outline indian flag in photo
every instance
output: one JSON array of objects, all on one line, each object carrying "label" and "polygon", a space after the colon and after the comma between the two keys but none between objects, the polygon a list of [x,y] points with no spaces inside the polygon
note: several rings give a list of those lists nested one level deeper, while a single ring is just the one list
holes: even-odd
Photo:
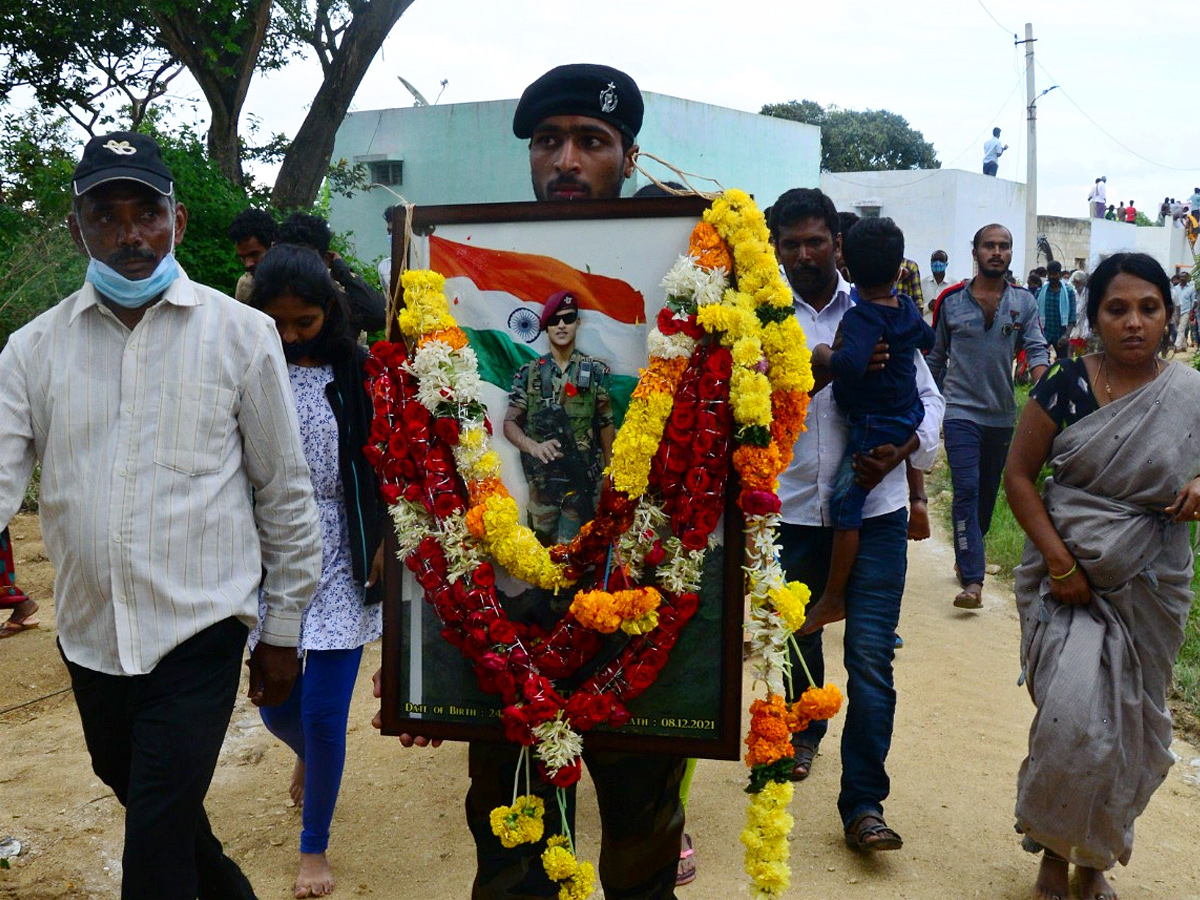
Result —
[{"label": "indian flag in photo", "polygon": [[503,406],[493,389],[486,391],[490,415],[498,430],[516,372],[527,362],[549,352],[548,340],[540,331],[540,319],[544,301],[556,291],[567,290],[576,297],[581,313],[576,349],[607,364],[612,371],[610,386],[615,421],[619,428],[641,368],[646,367],[647,312],[643,294],[619,279],[581,271],[551,257],[535,254],[494,250],[429,236],[429,267],[446,277],[445,293],[452,311],[478,356],[480,376],[486,383],[503,392]]}]

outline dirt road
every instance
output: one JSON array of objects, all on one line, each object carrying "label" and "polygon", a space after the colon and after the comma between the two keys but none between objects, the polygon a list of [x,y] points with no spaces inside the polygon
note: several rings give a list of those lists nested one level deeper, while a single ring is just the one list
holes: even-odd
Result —
[{"label": "dirt road", "polygon": [[[1008,586],[991,583],[980,613],[964,613],[950,606],[952,556],[943,535],[911,547],[896,672],[900,704],[889,766],[893,783],[887,819],[906,839],[903,850],[868,858],[853,855],[842,843],[835,805],[839,774],[837,743],[842,719],[837,718],[811,777],[796,791],[792,889],[788,897],[839,900],[964,898],[1027,899],[1038,861],[1021,850],[1012,828],[1014,785],[1032,710],[1024,689],[1016,687],[1018,627]],[[91,772],[71,696],[63,666],[55,650],[49,564],[45,560],[35,517],[19,517],[13,525],[20,581],[42,605],[43,628],[0,641],[0,665],[6,689],[0,707],[0,724],[0,837],[11,833],[29,848],[10,871],[0,870],[0,899],[118,898],[122,816],[116,800]],[[329,854],[339,881],[334,897],[467,898],[474,858],[461,810],[466,787],[465,746],[448,744],[437,750],[405,750],[372,732],[369,674],[378,664],[378,644],[367,651],[351,715],[348,763]],[[261,900],[291,897],[300,820],[285,794],[292,765],[290,754],[264,730],[255,710],[242,700],[235,712],[207,805],[216,831],[251,878]],[[1179,739],[1173,748],[1180,759],[1138,825],[1138,842],[1129,868],[1118,868],[1112,880],[1124,900],[1200,900],[1200,749]],[[680,900],[749,897],[738,836],[744,815],[744,768],[740,763],[700,761],[691,794],[688,829],[695,839],[700,877],[679,892]],[[595,860],[597,823],[585,782],[579,824],[582,856]],[[844,686],[844,673],[831,664],[829,677]]]}]

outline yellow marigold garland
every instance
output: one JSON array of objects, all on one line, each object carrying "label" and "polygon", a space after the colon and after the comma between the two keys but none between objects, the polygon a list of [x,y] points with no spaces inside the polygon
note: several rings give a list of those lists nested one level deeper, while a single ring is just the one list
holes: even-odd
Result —
[{"label": "yellow marigold garland", "polygon": [[789,782],[769,782],[762,790],[752,795],[747,812],[747,824],[739,836],[745,847],[745,870],[754,881],[756,897],[771,899],[780,897],[789,888],[790,880],[788,837],[794,824],[793,818],[787,811],[793,796],[793,784]]},{"label": "yellow marigold garland", "polygon": [[675,390],[688,362],[685,358],[667,359],[652,357],[647,368],[642,370],[623,423],[614,440],[612,461],[606,471],[612,476],[615,488],[635,498],[644,494],[648,485],[650,465],[662,439],[662,435],[673,406]]},{"label": "yellow marigold garland", "polygon": [[535,795],[523,795],[516,798],[511,807],[501,806],[492,810],[490,814],[490,822],[493,833],[500,838],[502,845],[506,848],[512,849],[524,843],[537,843],[543,837],[545,805],[543,800]]},{"label": "yellow marigold garland", "polygon": [[565,835],[555,835],[547,840],[547,847],[543,852],[541,858],[547,876],[553,881],[559,883],[558,900],[585,900],[593,891],[595,878],[593,866],[588,862],[579,862],[570,848],[569,838]]}]

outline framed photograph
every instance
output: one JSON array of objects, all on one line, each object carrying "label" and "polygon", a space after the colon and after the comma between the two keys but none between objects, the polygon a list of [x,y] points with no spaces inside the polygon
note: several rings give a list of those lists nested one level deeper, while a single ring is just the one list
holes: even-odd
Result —
[{"label": "framed photograph", "polygon": [[[594,513],[603,465],[647,358],[646,337],[666,299],[659,282],[688,246],[688,237],[708,202],[697,197],[566,203],[520,203],[417,208],[407,246],[400,227],[394,238],[394,270],[431,269],[446,277],[445,295],[477,358],[496,451],[501,455],[505,485],[522,510],[522,518],[546,544],[570,539]],[[587,746],[727,759],[740,756],[743,586],[741,514],[734,514],[718,525],[704,561],[700,603],[653,685],[629,704],[630,721],[618,728],[588,731]],[[383,731],[455,739],[503,739],[496,698],[481,691],[467,662],[441,635],[442,623],[412,576],[395,557],[395,536],[390,534],[384,610]],[[565,612],[580,584],[556,596],[499,572],[496,585],[509,616],[549,626]],[[613,659],[630,639],[620,631],[608,638],[583,677]],[[571,354],[568,369],[558,369],[553,352]],[[554,298],[565,292],[573,298],[559,308]],[[725,508],[737,510],[731,495]]]}]

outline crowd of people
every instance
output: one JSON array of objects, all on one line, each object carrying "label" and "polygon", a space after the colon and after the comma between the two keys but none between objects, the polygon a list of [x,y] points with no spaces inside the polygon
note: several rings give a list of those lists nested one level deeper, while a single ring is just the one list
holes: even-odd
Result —
[{"label": "crowd of people", "polygon": [[[0,401],[0,523],[14,515],[36,463],[42,464],[43,529],[56,571],[56,624],[94,769],[126,808],[122,896],[131,900],[250,900],[255,891],[210,830],[203,805],[232,708],[244,651],[250,645],[250,695],[267,726],[297,757],[288,791],[303,811],[295,896],[327,896],[336,885],[326,854],[345,756],[347,715],[364,645],[381,636],[379,580],[386,513],[364,453],[371,419],[359,333],[384,327],[384,298],[333,252],[327,223],[299,213],[280,223],[259,209],[240,214],[228,231],[246,271],[231,297],[191,280],[173,258],[188,216],[155,142],[124,131],[89,140],[72,180],[71,236],[90,263],[81,289],[13,335],[0,355]],[[845,217],[819,189],[785,191],[766,211],[771,240],[812,354],[814,380],[808,423],[779,482],[781,565],[815,597],[792,657],[823,684],[828,624],[839,621],[848,680],[838,810],[846,844],[863,854],[899,849],[904,838],[883,816],[897,697],[892,674],[909,542],[930,535],[923,478],[943,442],[951,477],[956,609],[981,609],[987,535],[1001,482],[1029,543],[1015,582],[1022,629],[1020,660],[1036,711],[1016,791],[1016,823],[1026,849],[1042,854],[1034,897],[1066,898],[1071,865],[1088,900],[1116,900],[1104,871],[1129,860],[1135,823],[1172,762],[1165,696],[1191,602],[1188,523],[1200,519],[1200,455],[1177,435],[1200,429],[1200,373],[1160,358],[1163,346],[1185,349],[1197,339],[1192,281],[1142,254],[1115,253],[1088,275],[1051,262],[1022,288],[1011,279],[1013,236],[1003,224],[984,224],[971,240],[972,276],[951,277],[947,251],[935,250],[924,279],[892,220]],[[522,94],[512,131],[528,144],[534,197],[544,203],[616,198],[632,173],[644,108],[630,76],[607,66],[566,65],[547,72]],[[550,469],[573,439],[538,429],[537,409],[558,403],[587,466],[609,459],[614,429],[603,364],[575,350],[579,305],[566,291],[547,298],[539,324],[551,351],[518,371],[503,434],[532,461],[530,520],[548,544],[574,535],[589,511],[551,496]],[[684,823],[690,764],[684,757],[593,749],[583,748],[601,811],[600,883],[612,900],[668,900],[697,873]],[[557,896],[532,844],[504,847],[488,820],[507,800],[520,760],[512,743],[471,741],[466,814],[476,848],[475,900]],[[37,626],[37,604],[18,590],[6,531],[0,537],[0,604],[13,609],[0,637]],[[828,724],[817,719],[794,735],[790,778],[802,782],[814,767]],[[1015,429],[1014,363],[1021,355],[1035,386]],[[572,825],[573,791],[561,818],[547,818],[547,832]],[[985,173],[1004,152],[996,128]],[[1105,202],[1102,177],[1090,200],[1098,216]],[[439,743],[411,733],[404,746]],[[565,401],[565,382],[586,387]]]},{"label": "crowd of people", "polygon": [[[1157,208],[1153,222],[1154,226],[1163,227],[1168,225],[1185,230],[1190,243],[1194,247],[1197,234],[1200,230],[1200,187],[1196,187],[1190,196],[1182,200],[1165,196]],[[1132,199],[1127,203],[1120,201],[1118,205],[1106,204],[1107,176],[1101,176],[1096,179],[1087,197],[1090,217],[1136,225],[1139,212]],[[1146,215],[1142,224],[1150,224],[1151,220]]]}]

